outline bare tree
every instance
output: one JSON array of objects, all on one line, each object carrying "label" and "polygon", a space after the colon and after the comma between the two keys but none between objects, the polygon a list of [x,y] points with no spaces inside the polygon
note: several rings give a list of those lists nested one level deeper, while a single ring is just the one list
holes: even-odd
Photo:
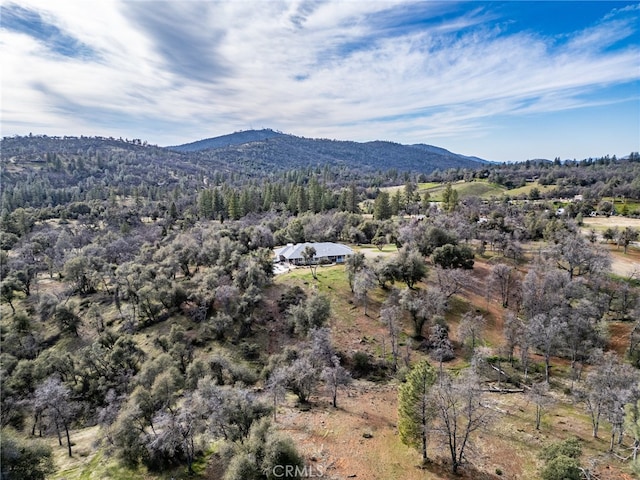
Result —
[{"label": "bare tree", "polygon": [[34,408],[44,412],[50,418],[54,425],[58,434],[59,443],[62,444],[60,434],[60,428],[63,428],[65,432],[69,457],[72,457],[72,447],[69,430],[72,421],[75,415],[75,407],[70,397],[70,389],[65,385],[56,377],[50,377],[37,387],[34,393]]},{"label": "bare tree", "polygon": [[282,368],[276,368],[270,375],[266,385],[268,391],[273,401],[273,421],[277,423],[277,414],[278,402],[284,399],[286,391],[286,380],[287,382],[286,371]]},{"label": "bare tree", "polygon": [[567,291],[570,285],[569,275],[567,273],[554,268],[548,264],[542,263],[538,263],[528,272],[523,281],[522,288],[522,304],[524,316],[526,320],[530,320],[538,314],[549,314],[556,309],[563,308],[568,304]]},{"label": "bare tree", "polygon": [[631,243],[638,240],[640,233],[637,229],[631,227],[627,227],[623,230],[618,232],[616,236],[616,241],[618,246],[622,245],[624,250],[624,254],[627,254],[628,247]]},{"label": "bare tree", "polygon": [[465,452],[474,432],[485,425],[487,418],[487,411],[482,405],[482,391],[479,384],[479,380],[473,372],[468,370],[461,373],[459,377],[455,378],[448,377],[444,378],[440,385],[434,388],[433,397],[441,432],[443,433],[447,442],[451,459],[452,472],[457,473],[459,467],[463,464]]},{"label": "bare tree", "polygon": [[209,377],[199,381],[197,391],[198,399],[197,403],[199,412],[207,419],[207,431],[216,438],[223,438],[230,441],[243,441],[248,435],[254,421],[266,416],[270,413],[269,407],[251,391],[241,388],[216,385]]},{"label": "bare tree", "polygon": [[398,366],[399,350],[399,336],[401,332],[401,308],[397,305],[390,304],[384,306],[380,311],[380,316],[382,321],[387,327],[390,336],[392,359],[393,363],[392,366],[394,371],[396,371]]},{"label": "bare tree", "polygon": [[353,255],[348,257],[345,263],[345,271],[346,271],[348,280],[352,293],[355,293],[354,288],[354,284],[357,273],[365,266],[365,254],[358,252]]},{"label": "bare tree", "polygon": [[364,267],[356,272],[353,284],[352,289],[356,297],[362,301],[364,308],[364,315],[367,316],[368,294],[369,291],[376,286],[376,279],[373,273],[369,268]]},{"label": "bare tree", "polygon": [[442,321],[438,321],[431,327],[428,342],[430,350],[429,355],[434,359],[438,361],[439,367],[439,376],[442,380],[443,372],[443,362],[454,358],[455,356],[453,346],[448,336],[448,326]]},{"label": "bare tree", "polygon": [[586,238],[580,234],[578,233],[563,237],[554,249],[553,254],[556,259],[558,268],[565,270],[569,273],[569,278],[572,279],[576,276],[601,272],[609,269],[611,262],[608,252],[597,246],[590,244]]},{"label": "bare tree", "polygon": [[315,248],[311,245],[307,245],[301,253],[306,265],[308,265],[314,279],[317,280],[317,274],[318,262],[314,260],[317,252]]},{"label": "bare tree", "polygon": [[636,469],[636,473],[640,473],[640,466],[638,463],[638,451],[640,451],[640,399],[636,399],[637,401],[628,403],[625,407],[625,428],[631,435],[634,441],[633,446],[632,457],[633,465]]},{"label": "bare tree", "polygon": [[149,438],[148,449],[153,454],[167,458],[183,457],[187,464],[189,474],[193,473],[193,462],[197,453],[202,448],[198,441],[200,435],[206,431],[206,422],[197,398],[193,399],[193,395],[189,392],[178,409],[173,411],[163,410],[156,415],[154,423],[157,427],[157,432]]},{"label": "bare tree", "polygon": [[302,356],[293,362],[286,370],[287,384],[293,393],[297,395],[300,403],[307,403],[312,393],[314,392],[319,380],[319,373],[317,369],[307,356]]},{"label": "bare tree", "polygon": [[602,346],[605,342],[601,331],[605,329],[598,324],[599,314],[593,304],[588,300],[583,298],[575,302],[568,315],[562,333],[564,346],[571,359],[571,366],[574,380],[580,380],[582,373],[582,366],[588,357],[593,348]]},{"label": "bare tree", "polygon": [[544,382],[540,382],[538,383],[534,383],[528,391],[527,396],[528,400],[534,404],[536,409],[535,414],[535,426],[536,430],[540,430],[541,421],[546,409],[553,404],[553,398],[549,395],[550,389],[548,383]]},{"label": "bare tree", "polygon": [[470,350],[474,351],[476,347],[476,342],[480,336],[486,324],[486,320],[483,315],[476,315],[469,311],[462,316],[458,329],[458,337],[461,344],[465,344],[469,339],[471,342]]},{"label": "bare tree", "polygon": [[567,326],[559,317],[541,313],[535,316],[528,324],[527,332],[531,345],[540,350],[544,357],[545,361],[545,381],[549,383],[550,367],[550,360],[552,355],[557,352],[559,348],[563,346],[563,341],[562,333]]},{"label": "bare tree", "polygon": [[440,266],[435,266],[436,280],[439,288],[447,300],[451,298],[454,295],[461,292],[469,283],[470,279],[469,271],[464,269],[446,269]]},{"label": "bare tree", "polygon": [[323,380],[329,389],[332,395],[332,404],[334,408],[337,408],[337,393],[339,388],[344,387],[350,384],[352,380],[352,377],[346,369],[340,365],[340,361],[338,357],[334,355],[332,358],[332,366],[324,368],[321,375]]},{"label": "bare tree", "polygon": [[[594,438],[598,437],[600,421],[602,417],[615,423],[615,415],[632,397],[634,391],[637,387],[638,379],[637,373],[631,366],[619,363],[617,356],[613,353],[607,352],[600,363],[586,377],[584,388],[576,392],[579,399],[583,401],[590,415],[592,423],[592,433]],[[615,436],[615,427],[611,433]]]},{"label": "bare tree", "polygon": [[421,290],[404,289],[400,295],[400,306],[411,314],[411,318],[413,322],[415,338],[421,338],[423,333],[423,328],[426,323],[433,318],[440,315],[444,312],[446,300],[438,288],[428,288]]},{"label": "bare tree", "polygon": [[493,268],[491,274],[491,284],[497,288],[500,294],[501,302],[503,307],[508,308],[511,289],[512,289],[516,278],[516,273],[514,268],[505,264],[496,264]]},{"label": "bare tree", "polygon": [[524,322],[512,311],[508,311],[505,316],[504,321],[503,333],[505,340],[505,345],[504,347],[508,355],[510,363],[513,364],[513,354],[515,347],[521,344],[521,340],[526,330]]},{"label": "bare tree", "polygon": [[308,349],[303,353],[308,356],[315,367],[321,369],[324,367],[332,365],[332,360],[336,352],[331,339],[331,332],[330,328],[325,327],[321,328],[312,328],[309,333]]},{"label": "bare tree", "polygon": [[636,358],[638,349],[640,346],[640,298],[639,298],[633,311],[635,320],[634,324],[629,336],[629,341],[628,354],[631,359],[635,359],[636,364],[639,362]]}]

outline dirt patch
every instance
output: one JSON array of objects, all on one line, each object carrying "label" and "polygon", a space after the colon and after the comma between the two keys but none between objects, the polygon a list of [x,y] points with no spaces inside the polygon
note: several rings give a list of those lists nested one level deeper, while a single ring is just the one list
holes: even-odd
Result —
[{"label": "dirt patch", "polygon": [[535,407],[524,394],[487,394],[482,402],[493,416],[487,428],[476,433],[466,455],[467,461],[457,476],[450,473],[446,439],[435,431],[431,434],[428,451],[433,462],[423,469],[419,467],[420,455],[418,451],[402,444],[397,433],[397,383],[379,384],[358,380],[348,392],[338,396],[338,409],[333,408],[327,396],[314,397],[309,411],[302,411],[295,405],[293,397],[289,397],[286,404],[278,409],[278,426],[293,438],[299,450],[316,472],[322,472],[322,478],[334,480],[352,478],[383,480],[400,478],[408,480],[499,479],[537,479],[542,465],[536,453],[549,443],[575,437],[582,440],[585,466],[591,458],[596,461],[599,478],[611,480],[632,478],[622,470],[619,463],[606,452],[608,448],[607,433],[603,431],[601,440],[591,438],[590,424],[586,415],[578,406],[571,406],[571,399],[557,392],[557,404],[546,410],[540,431],[535,429]]},{"label": "dirt patch", "polygon": [[611,269],[614,274],[624,277],[640,278],[640,248],[633,247],[629,247],[626,254],[624,253],[622,248],[618,248],[610,244],[609,248],[612,260]]},{"label": "dirt patch", "polygon": [[407,480],[442,479],[491,479],[500,477],[479,471],[488,458],[481,454],[479,464],[474,460],[461,469],[461,475],[452,476],[446,463],[446,444],[440,439],[433,438],[430,442],[429,454],[435,461],[424,469],[419,467],[420,455],[418,451],[405,446],[400,442],[397,431],[397,384],[376,384],[358,380],[349,392],[338,397],[339,408],[334,409],[325,397],[314,398],[314,403],[310,411],[301,411],[291,404],[281,409],[278,419],[279,427],[292,437],[310,464],[327,479],[357,478],[379,480],[402,478]]},{"label": "dirt patch", "polygon": [[629,347],[630,335],[634,325],[630,322],[609,322],[608,327],[609,337],[608,348],[615,351],[619,355],[624,358]]}]

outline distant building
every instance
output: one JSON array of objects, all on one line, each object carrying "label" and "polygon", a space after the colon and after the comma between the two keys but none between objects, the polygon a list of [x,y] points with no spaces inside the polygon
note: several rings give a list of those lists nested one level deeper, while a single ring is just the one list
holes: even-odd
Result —
[{"label": "distant building", "polygon": [[279,262],[285,262],[294,265],[305,265],[305,260],[302,253],[308,245],[312,247],[317,251],[314,257],[314,263],[343,263],[349,257],[354,255],[354,251],[350,248],[344,245],[328,242],[320,242],[318,243],[307,243],[289,244],[284,247],[278,248],[274,250],[275,260]]}]

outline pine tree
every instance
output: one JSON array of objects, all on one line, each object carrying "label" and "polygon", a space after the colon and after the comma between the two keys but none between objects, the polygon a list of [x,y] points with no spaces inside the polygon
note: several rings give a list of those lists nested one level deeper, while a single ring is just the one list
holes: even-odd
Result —
[{"label": "pine tree", "polygon": [[385,191],[380,191],[374,202],[374,219],[379,220],[385,220],[391,218],[392,214],[391,210],[391,206],[389,200],[389,193]]},{"label": "pine tree", "polygon": [[436,379],[436,372],[427,360],[423,360],[412,369],[408,375],[405,383],[400,386],[398,396],[398,428],[401,441],[406,445],[417,448],[421,448],[423,463],[428,462],[427,449],[429,427],[436,414],[430,397],[430,393]]},{"label": "pine tree", "polygon": [[356,185],[352,182],[346,192],[346,203],[345,208],[347,212],[354,213],[359,213],[360,211],[358,203],[358,195]]},{"label": "pine tree", "polygon": [[442,196],[442,201],[444,210],[448,212],[453,212],[456,208],[458,204],[459,199],[457,190],[453,189],[450,183],[448,183]]}]

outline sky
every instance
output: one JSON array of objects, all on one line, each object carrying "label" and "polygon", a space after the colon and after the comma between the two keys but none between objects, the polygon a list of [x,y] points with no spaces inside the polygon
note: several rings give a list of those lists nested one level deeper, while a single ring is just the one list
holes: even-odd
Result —
[{"label": "sky", "polygon": [[480,2],[377,0],[227,0],[223,1],[63,0],[0,0],[1,135],[91,135],[141,139],[162,146],[181,144],[243,130],[268,128],[303,137],[361,141],[386,140],[405,144],[424,143],[495,161],[518,161],[537,158],[578,159],[608,155],[624,156],[640,149],[640,2],[605,1]]}]

